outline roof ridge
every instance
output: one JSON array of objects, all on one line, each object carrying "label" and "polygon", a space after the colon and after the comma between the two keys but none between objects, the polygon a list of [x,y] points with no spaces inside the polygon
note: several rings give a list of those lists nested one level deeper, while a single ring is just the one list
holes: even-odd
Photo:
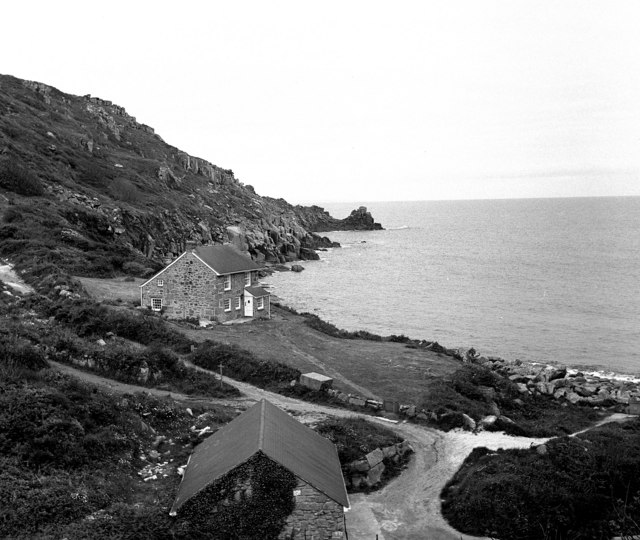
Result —
[{"label": "roof ridge", "polygon": [[258,450],[264,450],[264,441],[265,421],[266,403],[266,399],[263,398],[261,401],[260,424],[259,430],[258,443]]}]

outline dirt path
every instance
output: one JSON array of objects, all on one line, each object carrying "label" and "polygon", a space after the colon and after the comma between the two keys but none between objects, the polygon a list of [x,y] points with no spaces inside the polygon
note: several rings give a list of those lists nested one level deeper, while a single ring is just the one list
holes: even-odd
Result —
[{"label": "dirt path", "polygon": [[[118,382],[56,362],[49,362],[53,368],[114,393],[146,392],[159,397],[169,397],[186,406],[197,403],[225,405],[245,408],[264,398],[295,415],[302,422],[309,423],[331,416],[349,417],[361,416],[396,430],[411,443],[415,453],[407,469],[397,478],[380,491],[369,494],[350,494],[351,509],[345,514],[350,540],[374,540],[377,534],[379,540],[467,540],[479,538],[462,534],[451,527],[441,515],[440,493],[447,482],[455,473],[474,448],[484,446],[490,449],[526,448],[546,442],[549,438],[534,438],[514,437],[494,432],[483,432],[476,434],[461,431],[443,432],[422,426],[407,423],[391,424],[375,417],[360,415],[351,411],[314,404],[283,396],[225,377],[225,382],[234,385],[242,392],[243,396],[235,399],[221,399],[189,396],[178,392],[171,392]],[[629,415],[617,414],[596,424],[629,419]],[[191,367],[203,371],[208,371],[196,366]]]}]

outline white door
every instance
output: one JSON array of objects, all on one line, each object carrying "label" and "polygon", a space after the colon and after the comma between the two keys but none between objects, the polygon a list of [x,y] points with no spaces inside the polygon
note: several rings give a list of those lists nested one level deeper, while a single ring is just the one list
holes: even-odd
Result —
[{"label": "white door", "polygon": [[245,295],[244,300],[244,316],[252,317],[253,315],[253,297],[248,295]]}]

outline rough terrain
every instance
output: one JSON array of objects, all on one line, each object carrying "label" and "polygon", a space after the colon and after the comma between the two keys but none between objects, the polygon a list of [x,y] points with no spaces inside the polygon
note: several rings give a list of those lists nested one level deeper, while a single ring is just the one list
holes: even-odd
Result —
[{"label": "rough terrain", "polygon": [[[474,447],[484,446],[491,449],[504,448],[524,448],[542,443],[549,439],[513,437],[500,433],[484,432],[477,434],[459,431],[443,432],[422,426],[406,423],[391,424],[383,419],[366,415],[367,420],[380,422],[394,429],[410,442],[415,452],[408,468],[400,476],[380,491],[369,494],[354,494],[350,496],[351,508],[346,515],[350,540],[370,540],[378,536],[378,540],[421,540],[427,538],[435,540],[455,540],[475,538],[460,533],[451,527],[442,517],[440,510],[440,494],[445,484],[453,475]],[[264,398],[292,414],[305,423],[313,423],[327,416],[362,416],[350,411],[318,405],[283,396],[226,378],[225,381],[235,386],[243,393],[243,397],[231,400],[221,400],[189,396],[179,393],[141,387],[115,381],[65,365],[52,362],[52,367],[114,393],[131,393],[142,391],[161,397],[168,396],[186,406],[198,403],[212,403],[229,405],[243,409]],[[614,415],[604,421],[622,421],[627,415]]]}]

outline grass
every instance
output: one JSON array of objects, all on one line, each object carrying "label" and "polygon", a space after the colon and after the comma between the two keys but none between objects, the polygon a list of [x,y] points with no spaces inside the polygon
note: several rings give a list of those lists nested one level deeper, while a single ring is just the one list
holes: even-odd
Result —
[{"label": "grass", "polygon": [[144,278],[135,278],[131,281],[124,277],[105,279],[82,277],[76,278],[81,282],[86,291],[97,301],[111,303],[125,303],[135,305],[140,305],[140,290],[139,286],[146,281]]}]

